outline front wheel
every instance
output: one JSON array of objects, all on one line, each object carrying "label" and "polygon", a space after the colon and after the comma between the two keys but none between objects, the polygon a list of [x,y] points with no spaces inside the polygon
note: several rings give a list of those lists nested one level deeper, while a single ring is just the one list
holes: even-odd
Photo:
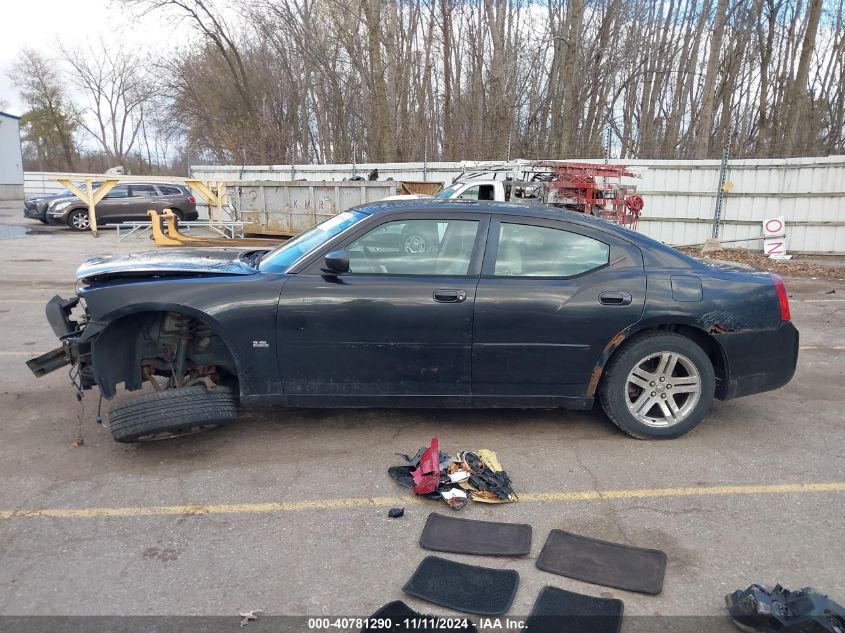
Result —
[{"label": "front wheel", "polygon": [[712,404],[715,390],[715,377],[712,363],[702,348],[689,338],[674,333],[654,332],[645,334],[627,344],[612,357],[606,369],[599,396],[604,411],[617,426],[628,434],[641,439],[669,439],[684,435],[700,423]]},{"label": "front wheel", "polygon": [[70,228],[77,231],[85,231],[90,230],[90,222],[87,210],[78,209],[73,211],[69,214],[67,222]]},{"label": "front wheel", "polygon": [[187,387],[168,389],[135,397],[116,404],[111,408],[108,418],[110,431],[115,441],[125,443],[159,440],[214,429],[236,421],[237,411],[235,399],[231,388],[218,386],[210,390],[203,385]]}]

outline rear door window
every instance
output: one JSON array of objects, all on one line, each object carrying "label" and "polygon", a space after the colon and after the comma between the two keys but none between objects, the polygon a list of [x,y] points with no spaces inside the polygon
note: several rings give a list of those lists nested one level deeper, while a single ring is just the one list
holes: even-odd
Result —
[{"label": "rear door window", "polygon": [[157,195],[154,185],[138,184],[140,185],[130,185],[130,193],[131,197],[153,197]]},{"label": "rear door window", "polygon": [[129,197],[129,190],[128,185],[116,185],[106,194],[105,199],[125,198]]},{"label": "rear door window", "polygon": [[571,277],[608,265],[610,249],[608,245],[598,240],[569,231],[541,226],[510,223],[501,223],[494,272],[494,276],[521,277]]}]

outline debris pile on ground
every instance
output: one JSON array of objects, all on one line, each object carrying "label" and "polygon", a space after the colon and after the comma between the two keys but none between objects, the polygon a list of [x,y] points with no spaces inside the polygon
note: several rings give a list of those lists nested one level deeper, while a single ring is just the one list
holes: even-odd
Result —
[{"label": "debris pile on ground", "polygon": [[442,499],[453,509],[462,509],[469,499],[485,503],[508,503],[517,501],[510,478],[493,451],[486,449],[475,451],[462,451],[453,457],[440,450],[438,438],[433,438],[430,446],[420,448],[413,457],[401,453],[397,453],[407,464],[402,466],[394,466],[388,469],[388,473],[399,485],[413,489],[414,493],[432,499]]},{"label": "debris pile on ground", "polygon": [[834,278],[839,279],[845,278],[845,268],[829,266],[801,259],[783,260],[772,259],[762,254],[742,249],[723,249],[710,251],[705,255],[701,255],[701,249],[697,247],[683,247],[678,249],[688,255],[705,260],[717,260],[749,265],[757,269],[776,273],[783,276],[802,277]]}]

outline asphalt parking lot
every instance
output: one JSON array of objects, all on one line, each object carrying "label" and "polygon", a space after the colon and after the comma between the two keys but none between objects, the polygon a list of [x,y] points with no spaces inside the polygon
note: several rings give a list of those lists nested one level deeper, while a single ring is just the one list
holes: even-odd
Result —
[{"label": "asphalt parking lot", "polygon": [[[232,615],[252,608],[285,615],[364,615],[397,598],[424,612],[449,613],[402,594],[401,587],[426,554],[416,543],[429,511],[450,512],[443,504],[413,500],[386,477],[397,452],[413,452],[437,435],[444,450],[495,449],[523,499],[505,507],[471,504],[459,516],[534,525],[532,554],[520,560],[444,555],[464,562],[518,570],[521,582],[511,614],[526,615],[543,585],[623,599],[629,615],[722,615],[724,595],[753,582],[797,588],[809,585],[845,604],[845,550],[842,546],[845,481],[845,280],[788,280],[793,318],[803,339],[795,380],[780,391],[717,404],[708,419],[689,436],[666,442],[639,442],[621,433],[602,414],[558,411],[298,410],[246,414],[238,425],[203,435],[138,446],[117,445],[95,422],[96,397],[84,398],[83,447],[73,447],[78,409],[64,371],[36,380],[23,363],[57,345],[42,312],[46,299],[73,291],[73,270],[84,256],[153,248],[146,238],[119,243],[113,231],[103,231],[100,238],[53,229],[22,219],[18,204],[0,202],[0,239],[0,279],[0,370],[2,376],[0,444],[0,615]],[[650,596],[603,588],[539,571],[533,564],[551,528],[666,551],[669,561],[662,594]],[[385,516],[392,505],[406,505],[406,517],[395,521]]]}]

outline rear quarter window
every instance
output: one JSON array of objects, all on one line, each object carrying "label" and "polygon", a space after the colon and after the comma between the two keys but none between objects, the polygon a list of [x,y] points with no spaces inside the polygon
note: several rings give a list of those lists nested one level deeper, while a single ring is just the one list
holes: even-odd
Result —
[{"label": "rear quarter window", "polygon": [[177,187],[174,186],[158,185],[158,189],[161,195],[166,196],[177,196],[184,195],[182,191]]},{"label": "rear quarter window", "polygon": [[532,277],[569,277],[585,273],[608,264],[610,249],[608,245],[598,240],[565,230],[532,225],[501,223],[498,247],[494,270],[494,276]]}]

